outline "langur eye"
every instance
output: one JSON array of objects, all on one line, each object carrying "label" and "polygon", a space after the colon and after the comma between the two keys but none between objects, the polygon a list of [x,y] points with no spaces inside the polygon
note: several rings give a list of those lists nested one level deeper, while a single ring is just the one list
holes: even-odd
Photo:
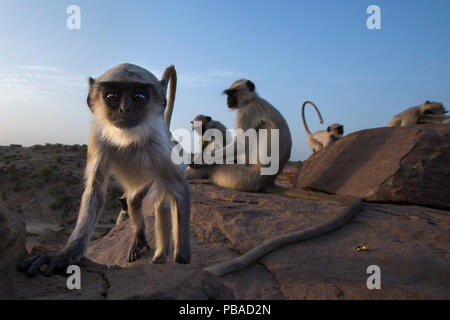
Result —
[{"label": "langur eye", "polygon": [[113,92],[107,92],[105,95],[106,100],[109,102],[113,103],[118,101],[119,97],[119,95],[117,93]]},{"label": "langur eye", "polygon": [[145,101],[147,98],[144,94],[138,93],[134,95],[134,98],[136,102],[141,103],[145,102]]}]

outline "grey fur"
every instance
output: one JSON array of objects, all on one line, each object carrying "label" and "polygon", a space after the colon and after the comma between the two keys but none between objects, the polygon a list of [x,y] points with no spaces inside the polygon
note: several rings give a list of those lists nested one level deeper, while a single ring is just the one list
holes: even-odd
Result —
[{"label": "grey fur", "polygon": [[[254,90],[250,90],[248,84],[250,80],[242,79],[233,83],[225,92],[229,97],[228,105],[230,109],[237,109],[238,113],[236,119],[236,129],[242,129],[245,131],[249,129],[279,129],[280,146],[279,161],[279,168],[275,175],[260,175],[262,164],[243,165],[237,164],[228,164],[199,167],[200,168],[191,167],[186,170],[186,176],[190,179],[197,179],[208,178],[215,184],[226,188],[243,191],[254,192],[262,191],[265,187],[274,183],[276,177],[286,164],[290,157],[292,143],[290,130],[285,120],[278,110],[265,100],[261,98]],[[225,156],[227,148],[231,146],[234,150],[236,158],[237,145],[235,140],[234,145],[230,145],[216,152],[217,155],[221,153]],[[230,100],[230,91],[235,92],[235,97]]]},{"label": "grey fur", "polygon": [[[122,64],[107,71],[96,80],[91,79],[90,91],[88,100],[94,116],[88,147],[87,165],[85,170],[86,184],[76,226],[65,247],[56,257],[40,256],[31,258],[18,268],[32,276],[37,273],[41,265],[47,264],[46,275],[50,275],[56,268],[63,269],[69,265],[78,263],[85,253],[89,239],[97,221],[103,205],[108,178],[112,173],[125,189],[129,214],[135,231],[129,253],[129,262],[138,259],[141,249],[149,247],[145,238],[145,229],[142,212],[142,201],[150,188],[158,194],[158,198],[171,204],[174,247],[174,263],[190,263],[190,189],[184,174],[184,166],[175,165],[171,159],[171,149],[173,145],[168,127],[164,120],[164,112],[165,96],[168,83],[164,78],[160,83],[148,70],[129,64]],[[128,129],[121,129],[114,126],[108,120],[107,107],[100,90],[101,86],[110,83],[133,86],[136,82],[150,86],[153,94],[144,105],[140,106],[140,112],[145,112],[146,115],[138,126]],[[167,254],[167,249],[160,255],[161,247],[156,248],[155,262],[160,262],[163,255]],[[157,230],[157,233],[170,234],[170,226],[166,224],[157,224],[165,230]],[[162,246],[159,240],[156,246]]]},{"label": "grey fur", "polygon": [[309,131],[305,118],[305,108],[307,104],[311,104],[315,109],[319,117],[321,124],[323,121],[320,111],[314,103],[310,101],[304,101],[302,108],[302,119],[307,136],[308,134],[307,142],[314,152],[321,150],[327,147],[339,139],[343,137],[343,125],[336,123],[331,124],[327,129],[328,130],[323,130],[312,133]]},{"label": "grey fur", "polygon": [[[196,132],[199,137],[199,144],[201,147],[201,151],[202,153],[209,144],[214,143],[213,150],[219,149],[225,147],[227,143],[227,141],[231,141],[231,136],[227,129],[221,122],[213,120],[210,116],[203,115],[199,114],[191,121],[192,129]],[[210,129],[216,129],[220,131],[223,137],[222,141],[217,141],[213,138],[211,141],[203,140],[203,133]],[[199,127],[194,127],[194,122],[201,122],[203,126]]]},{"label": "grey fur", "polygon": [[[442,103],[426,101],[423,105],[418,106],[409,108],[402,112],[398,114],[389,122],[388,127],[392,127],[401,126],[401,127],[414,125],[424,123],[439,123],[438,119],[431,116],[442,116],[447,112],[444,107]],[[447,119],[445,118],[441,118],[441,119],[444,124]]]},{"label": "grey fur", "polygon": [[[199,179],[208,178],[217,185],[224,187],[242,191],[276,193],[301,199],[324,201],[335,201],[350,204],[347,210],[327,223],[305,230],[301,230],[284,235],[265,242],[237,258],[208,267],[206,270],[219,276],[245,268],[267,254],[283,246],[301,241],[327,233],[339,228],[355,215],[362,206],[361,200],[356,198],[314,193],[296,189],[283,188],[274,184],[275,178],[284,167],[289,159],[292,145],[290,132],[287,123],[278,111],[269,103],[258,96],[254,90],[254,84],[244,79],[237,81],[225,92],[228,96],[228,106],[232,109],[238,109],[238,114],[236,120],[236,127],[244,130],[251,129],[280,129],[280,158],[279,171],[273,176],[261,176],[260,171],[261,165],[239,165],[235,164],[206,166],[200,167],[192,166],[185,171],[189,179]],[[226,153],[228,146],[218,152]],[[237,150],[236,145],[233,150]]]}]

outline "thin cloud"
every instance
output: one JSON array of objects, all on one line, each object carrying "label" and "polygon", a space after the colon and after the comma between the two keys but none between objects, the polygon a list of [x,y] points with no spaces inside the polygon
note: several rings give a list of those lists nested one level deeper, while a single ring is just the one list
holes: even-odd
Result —
[{"label": "thin cloud", "polygon": [[[66,92],[72,88],[83,87],[87,87],[87,79],[78,75],[72,75],[57,68],[52,67],[34,66],[20,66],[11,74],[0,74],[0,103],[9,102],[23,102],[28,103],[39,102],[56,103],[62,99],[62,92]],[[56,73],[57,69],[61,71]]]},{"label": "thin cloud", "polygon": [[201,73],[188,73],[179,75],[180,81],[185,85],[191,87],[204,87],[216,83],[231,79],[235,80],[243,77],[243,74],[231,71],[217,70],[212,70],[212,71]]},{"label": "thin cloud", "polygon": [[17,68],[24,70],[34,71],[45,72],[60,72],[61,70],[60,68],[56,67],[44,66],[34,65],[31,65],[27,66],[20,66]]}]

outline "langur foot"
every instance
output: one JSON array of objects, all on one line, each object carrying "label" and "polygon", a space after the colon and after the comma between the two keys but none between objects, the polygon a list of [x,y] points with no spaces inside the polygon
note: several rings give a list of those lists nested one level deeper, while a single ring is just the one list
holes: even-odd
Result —
[{"label": "langur foot", "polygon": [[141,251],[146,248],[147,250],[151,249],[146,239],[145,232],[143,228],[138,231],[135,232],[132,243],[129,250],[128,258],[128,262],[133,262],[140,258],[141,254]]},{"label": "langur foot", "polygon": [[166,264],[167,262],[167,257],[166,255],[161,253],[162,254],[155,254],[155,255],[152,260],[152,264]]},{"label": "langur foot", "polygon": [[189,264],[191,259],[190,254],[190,252],[185,253],[183,254],[179,252],[175,252],[174,259],[174,263],[183,264]]}]

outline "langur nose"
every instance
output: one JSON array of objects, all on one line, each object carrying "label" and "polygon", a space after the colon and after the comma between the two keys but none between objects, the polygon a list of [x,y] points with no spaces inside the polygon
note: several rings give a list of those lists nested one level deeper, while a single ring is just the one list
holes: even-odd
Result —
[{"label": "langur nose", "polygon": [[120,112],[129,112],[132,110],[129,108],[125,107],[121,107],[120,110]]}]

